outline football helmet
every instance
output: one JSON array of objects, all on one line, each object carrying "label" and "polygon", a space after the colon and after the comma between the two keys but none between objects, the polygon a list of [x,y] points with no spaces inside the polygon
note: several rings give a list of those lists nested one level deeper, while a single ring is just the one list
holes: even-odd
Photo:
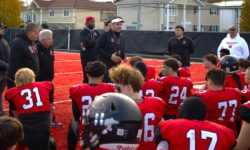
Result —
[{"label": "football helmet", "polygon": [[107,93],[97,97],[83,118],[84,124],[82,136],[83,142],[83,148],[89,147],[92,149],[98,148],[97,147],[105,149],[130,149],[132,150],[138,148],[138,142],[141,136],[142,118],[140,110],[137,105],[132,99],[125,95],[116,93]]},{"label": "football helmet", "polygon": [[226,55],[227,56],[223,56],[220,60],[220,68],[224,70],[225,70],[226,73],[233,73],[238,72],[239,68],[239,64],[238,59],[232,56]]}]

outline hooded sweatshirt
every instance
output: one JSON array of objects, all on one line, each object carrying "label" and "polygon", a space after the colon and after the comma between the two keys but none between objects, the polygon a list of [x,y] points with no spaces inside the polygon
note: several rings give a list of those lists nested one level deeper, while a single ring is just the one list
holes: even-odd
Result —
[{"label": "hooded sweatshirt", "polygon": [[237,58],[242,58],[247,59],[249,55],[249,49],[247,44],[245,40],[238,34],[233,38],[232,39],[228,33],[227,35],[222,41],[218,48],[217,53],[218,58],[220,58],[220,50],[223,49],[228,49],[230,52],[230,56],[233,56]]},{"label": "hooded sweatshirt", "polygon": [[9,67],[7,75],[8,77],[7,82],[8,88],[14,87],[15,86],[14,81],[15,74],[18,69],[27,67],[34,71],[34,72],[37,77],[39,70],[39,60],[36,45],[35,47],[35,42],[34,42],[30,40],[29,39],[24,31],[22,33],[17,36],[14,40],[11,45],[11,49],[9,63]]}]

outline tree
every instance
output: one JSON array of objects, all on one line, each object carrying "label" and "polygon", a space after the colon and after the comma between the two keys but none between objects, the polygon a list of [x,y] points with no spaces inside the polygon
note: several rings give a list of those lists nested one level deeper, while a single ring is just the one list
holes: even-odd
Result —
[{"label": "tree", "polygon": [[0,0],[0,21],[7,25],[9,27],[17,27],[22,23],[21,16],[21,12],[22,2],[19,0]]},{"label": "tree", "polygon": [[240,27],[241,31],[248,32],[250,32],[250,1],[248,0],[244,0],[242,7],[242,11],[240,21]]}]

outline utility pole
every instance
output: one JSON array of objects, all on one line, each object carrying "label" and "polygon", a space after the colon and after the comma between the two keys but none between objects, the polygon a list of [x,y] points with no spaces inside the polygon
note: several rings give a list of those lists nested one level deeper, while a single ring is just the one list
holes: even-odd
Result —
[{"label": "utility pole", "polygon": [[137,10],[138,8],[137,17],[137,30],[140,30],[141,18],[141,0],[138,0]]},{"label": "utility pole", "polygon": [[185,30],[186,28],[186,0],[183,0],[183,4],[184,2],[183,7],[183,26]]}]

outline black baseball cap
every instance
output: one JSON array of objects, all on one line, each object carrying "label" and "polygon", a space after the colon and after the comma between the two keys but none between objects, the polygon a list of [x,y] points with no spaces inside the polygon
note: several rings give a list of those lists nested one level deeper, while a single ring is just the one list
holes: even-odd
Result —
[{"label": "black baseball cap", "polygon": [[1,22],[0,23],[0,28],[6,28],[8,27]]}]

